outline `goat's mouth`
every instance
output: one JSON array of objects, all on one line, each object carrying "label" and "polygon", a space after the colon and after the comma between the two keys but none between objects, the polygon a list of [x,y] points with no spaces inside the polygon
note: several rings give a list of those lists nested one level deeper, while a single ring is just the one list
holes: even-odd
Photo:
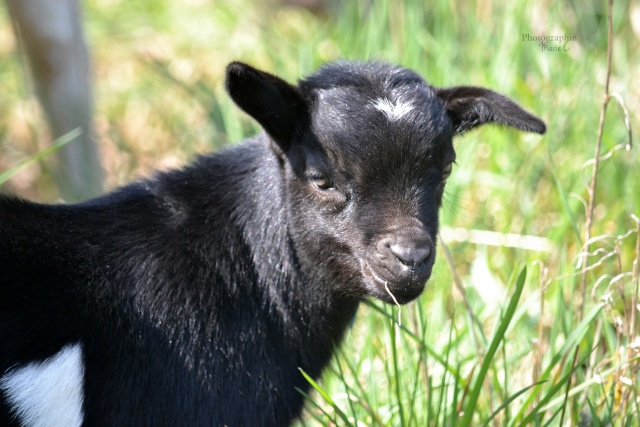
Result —
[{"label": "goat's mouth", "polygon": [[366,261],[361,260],[361,270],[364,284],[369,295],[373,296],[385,302],[392,304],[405,304],[415,299],[421,294],[430,275],[431,267],[425,277],[416,277],[412,275],[401,277],[390,277],[391,273],[376,271],[375,267]]}]

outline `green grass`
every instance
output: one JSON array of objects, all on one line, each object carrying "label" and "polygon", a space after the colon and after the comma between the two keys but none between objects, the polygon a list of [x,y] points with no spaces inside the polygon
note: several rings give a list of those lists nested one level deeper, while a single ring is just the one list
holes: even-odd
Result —
[{"label": "green grass", "polygon": [[[592,235],[600,238],[591,245],[584,316],[580,319],[580,268],[577,264],[584,240],[586,189],[595,148],[606,70],[606,1],[529,2],[369,1],[332,2],[327,15],[318,17],[300,9],[247,0],[229,2],[90,0],[84,3],[86,24],[94,58],[97,132],[112,187],[156,168],[184,163],[192,154],[235,142],[258,130],[226,97],[221,86],[225,64],[234,59],[243,60],[294,80],[333,58],[382,59],[412,67],[437,87],[464,84],[487,86],[511,97],[547,121],[548,133],[543,137],[487,126],[456,141],[458,160],[446,192],[441,221],[445,227],[545,237],[553,248],[550,252],[508,247],[491,236],[444,238],[453,261],[447,262],[443,248],[426,292],[416,303],[399,308],[367,301],[331,365],[315,385],[300,425],[443,426],[550,426],[563,425],[640,425],[638,402],[638,343],[633,304],[638,285],[637,225],[630,215],[640,216],[639,149],[618,151],[600,165]],[[0,18],[0,170],[7,170],[47,147],[46,131],[16,56],[6,15]],[[632,1],[614,4],[612,77],[611,90],[620,94],[631,114],[631,125],[638,134],[640,103],[640,36],[631,29]],[[7,190],[48,202],[57,198],[46,160],[20,172],[4,184]],[[603,139],[603,153],[626,141],[627,132],[617,104],[609,105]],[[543,52],[536,43],[522,41],[522,34],[575,34],[568,51]]]}]

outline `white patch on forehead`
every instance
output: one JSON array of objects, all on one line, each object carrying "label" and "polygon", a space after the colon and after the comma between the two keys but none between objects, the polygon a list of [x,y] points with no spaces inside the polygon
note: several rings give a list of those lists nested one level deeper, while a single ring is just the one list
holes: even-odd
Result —
[{"label": "white patch on forehead", "polygon": [[80,344],[66,346],[53,356],[41,362],[33,362],[20,367],[9,370],[0,380],[0,389],[4,394],[8,403],[22,425],[26,427],[50,427],[59,426],[78,427],[82,425],[83,417],[83,385],[84,369],[82,349]]},{"label": "white patch on forehead", "polygon": [[376,109],[382,112],[386,115],[388,119],[393,121],[398,120],[410,112],[414,109],[413,105],[407,102],[405,102],[399,99],[394,103],[386,98],[379,98],[373,104]]}]

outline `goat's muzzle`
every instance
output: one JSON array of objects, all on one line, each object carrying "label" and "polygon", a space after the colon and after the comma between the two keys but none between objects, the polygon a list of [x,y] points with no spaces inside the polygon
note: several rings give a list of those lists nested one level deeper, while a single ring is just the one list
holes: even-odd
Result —
[{"label": "goat's muzzle", "polygon": [[372,295],[387,302],[393,302],[406,303],[418,297],[424,288],[426,282],[430,277],[435,258],[435,245],[433,240],[425,230],[419,227],[407,227],[380,236],[370,252],[368,259],[362,262],[362,272],[367,288]]}]

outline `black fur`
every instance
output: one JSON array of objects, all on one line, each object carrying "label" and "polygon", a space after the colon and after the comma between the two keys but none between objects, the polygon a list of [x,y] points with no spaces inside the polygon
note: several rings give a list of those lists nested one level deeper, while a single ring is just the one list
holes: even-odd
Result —
[{"label": "black fur", "polygon": [[[82,344],[85,365],[84,416],[86,426],[146,425],[161,426],[286,426],[299,415],[304,400],[296,388],[309,389],[298,368],[318,377],[364,297],[373,296],[392,303],[385,285],[402,304],[420,295],[434,262],[438,212],[449,165],[454,161],[453,134],[490,121],[542,133],[545,124],[502,96],[480,88],[434,89],[412,71],[382,63],[337,62],[325,67],[296,86],[242,63],[229,65],[226,86],[234,101],[261,124],[267,132],[221,152],[199,157],[189,166],[123,187],[106,196],[76,205],[44,205],[0,195],[0,377],[14,367],[49,357],[71,342]],[[392,121],[374,103],[380,99],[412,106],[401,118]],[[15,422],[4,396],[0,400],[0,426]]]}]

